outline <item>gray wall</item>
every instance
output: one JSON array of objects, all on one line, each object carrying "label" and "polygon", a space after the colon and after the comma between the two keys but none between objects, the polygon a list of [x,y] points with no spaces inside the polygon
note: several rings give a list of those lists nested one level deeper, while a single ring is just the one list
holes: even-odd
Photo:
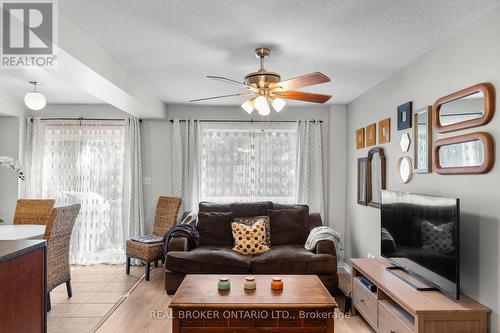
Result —
[{"label": "gray wall", "polygon": [[[17,175],[13,170],[2,167],[0,170],[0,219],[4,219],[5,223],[11,224],[13,218],[16,204],[18,189],[18,180]],[[19,128],[20,117],[14,117],[0,116],[0,156],[7,156],[15,159],[19,158],[19,133],[20,127]]]},{"label": "gray wall", "polygon": [[[347,177],[348,183],[346,197],[347,256],[352,257],[366,257],[368,253],[379,255],[380,210],[356,204],[356,159],[367,155],[368,148],[355,150],[355,133],[356,129],[391,116],[391,143],[382,145],[385,150],[387,159],[387,189],[456,197],[461,199],[462,218],[461,223],[461,281],[463,293],[492,308],[492,332],[498,332],[499,290],[499,271],[500,201],[498,193],[498,187],[500,183],[500,169],[498,165],[487,175],[449,176],[442,176],[435,173],[414,175],[409,184],[400,184],[396,177],[396,165],[398,158],[404,155],[413,156],[413,150],[406,154],[401,152],[398,144],[401,135],[409,131],[397,131],[396,107],[404,102],[413,101],[415,110],[433,104],[439,97],[481,82],[491,82],[500,90],[500,45],[498,41],[500,34],[500,10],[497,10],[444,43],[349,104],[347,114]],[[489,131],[496,139],[500,138],[500,116],[498,113],[489,124],[480,128],[444,135],[434,134],[438,138],[478,131]],[[499,157],[499,145],[496,145],[495,154]],[[497,93],[496,104],[500,106],[500,100]]]}]

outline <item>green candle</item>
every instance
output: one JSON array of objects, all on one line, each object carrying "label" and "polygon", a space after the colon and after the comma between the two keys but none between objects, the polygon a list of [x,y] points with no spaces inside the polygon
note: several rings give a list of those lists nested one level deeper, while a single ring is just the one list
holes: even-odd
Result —
[{"label": "green candle", "polygon": [[230,281],[228,277],[220,277],[218,283],[218,289],[221,290],[229,290],[230,288]]}]

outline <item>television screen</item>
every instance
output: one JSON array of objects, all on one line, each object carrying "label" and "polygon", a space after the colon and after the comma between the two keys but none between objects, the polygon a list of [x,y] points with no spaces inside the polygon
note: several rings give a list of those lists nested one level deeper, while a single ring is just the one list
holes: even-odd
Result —
[{"label": "television screen", "polygon": [[390,191],[382,191],[381,222],[381,255],[402,268],[438,288],[451,297],[459,299],[459,200],[460,199]]}]

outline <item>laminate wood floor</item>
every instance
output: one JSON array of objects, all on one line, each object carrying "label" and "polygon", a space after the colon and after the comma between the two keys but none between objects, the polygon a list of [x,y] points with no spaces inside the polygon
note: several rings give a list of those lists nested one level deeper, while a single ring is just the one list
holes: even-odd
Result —
[{"label": "laminate wood floor", "polygon": [[[164,275],[162,267],[152,269],[150,281],[142,280],[130,294],[121,303],[112,313],[95,331],[98,333],[107,333],[118,332],[122,333],[133,332],[149,332],[153,333],[160,332],[171,332],[171,322],[168,316],[168,307],[171,297],[166,294],[164,287]],[[374,332],[360,316],[355,316],[342,319],[335,319],[335,333],[372,333]]]}]

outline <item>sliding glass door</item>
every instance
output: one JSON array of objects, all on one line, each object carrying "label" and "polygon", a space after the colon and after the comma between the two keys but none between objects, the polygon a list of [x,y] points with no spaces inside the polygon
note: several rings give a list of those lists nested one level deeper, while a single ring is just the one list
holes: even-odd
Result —
[{"label": "sliding glass door", "polygon": [[71,241],[70,262],[76,264],[123,263],[124,228],[122,216],[123,210],[125,126],[125,121],[51,121],[43,121],[43,144],[40,159],[43,172],[40,182],[42,189],[42,197],[56,199],[56,205],[68,205],[74,203],[80,203],[82,207],[74,228]]}]

